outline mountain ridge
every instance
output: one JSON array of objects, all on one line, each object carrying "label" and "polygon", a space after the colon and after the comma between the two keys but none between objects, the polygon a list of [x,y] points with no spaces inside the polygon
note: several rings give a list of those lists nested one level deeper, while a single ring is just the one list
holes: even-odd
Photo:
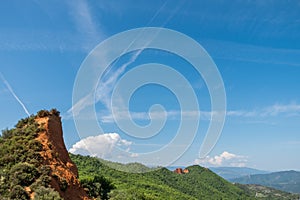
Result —
[{"label": "mountain ridge", "polygon": [[283,191],[295,193],[299,193],[300,195],[300,172],[298,171],[293,170],[290,170],[286,171],[274,172],[267,174],[258,174],[247,176],[229,180],[232,182],[244,184],[257,184],[261,185],[278,189]]},{"label": "mountain ridge", "polygon": [[[60,115],[56,108],[49,111],[45,110],[40,110],[37,114],[21,120],[11,129],[2,131],[0,138],[0,199],[3,200],[15,199],[24,200],[32,199],[37,200],[44,199],[59,200],[64,199],[68,200],[107,199],[117,200],[130,199],[158,200],[163,199],[246,199],[254,199],[255,187],[242,186],[230,183],[207,168],[197,165],[186,167],[188,173],[184,173],[178,174],[165,168],[149,168],[139,163],[122,164],[87,156],[69,154],[66,149],[63,138],[62,125]],[[288,199],[298,199],[298,196],[282,192],[277,194]],[[269,193],[260,199],[265,199],[271,197],[274,199],[279,199],[275,196]],[[261,190],[266,191],[263,186]]]},{"label": "mountain ridge", "polygon": [[234,178],[239,178],[239,177],[251,175],[256,174],[265,174],[270,173],[270,172],[263,170],[256,169],[247,167],[212,167],[208,168],[210,169],[217,174],[227,180],[230,180]]},{"label": "mountain ridge", "polygon": [[[115,184],[115,188],[110,193],[112,199],[120,199],[121,194],[125,196],[124,199],[134,199],[138,197],[141,199],[221,199],[272,199],[276,200],[291,199],[299,200],[299,196],[279,191],[274,189],[261,186],[232,184],[222,178],[207,168],[202,167],[198,165],[182,167],[188,169],[189,173],[183,174],[178,174],[167,168],[162,167],[155,170],[146,170],[146,173],[129,173],[125,171],[133,171],[132,165],[117,163],[118,169],[117,171],[110,160],[110,167],[105,164],[108,161],[94,157],[70,154],[71,159],[75,162],[79,170],[79,174],[82,180],[89,179],[92,174],[101,176]],[[137,164],[144,170],[145,165]],[[132,169],[120,169],[123,167],[127,168],[128,166]]]}]

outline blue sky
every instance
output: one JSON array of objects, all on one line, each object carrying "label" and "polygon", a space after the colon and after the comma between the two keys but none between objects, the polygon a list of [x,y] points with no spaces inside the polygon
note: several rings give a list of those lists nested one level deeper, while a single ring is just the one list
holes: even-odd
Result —
[{"label": "blue sky", "polygon": [[[138,65],[155,61],[172,67],[188,79],[197,95],[202,113],[199,130],[192,145],[174,165],[186,165],[194,163],[207,166],[245,166],[268,170],[300,169],[300,92],[299,78],[300,74],[300,2],[294,1],[229,1],[156,1],[149,3],[145,1],[15,1],[1,1],[0,12],[0,70],[1,76],[0,89],[1,129],[13,126],[19,119],[27,116],[26,112],[35,113],[39,110],[55,107],[61,111],[63,118],[64,137],[67,148],[77,152],[86,153],[82,142],[96,142],[90,151],[100,152],[95,154],[108,159],[113,157],[111,150],[119,147],[138,161],[139,153],[156,150],[169,142],[174,137],[180,121],[178,100],[168,89],[157,85],[146,85],[135,92],[128,107],[136,123],[142,126],[149,123],[148,109],[154,104],[160,104],[164,106],[169,115],[164,128],[157,136],[144,140],[134,138],[126,134],[113,122],[109,107],[111,91],[121,76]],[[115,34],[131,29],[149,26],[167,28],[181,32],[195,40],[204,47],[216,64],[224,82],[227,100],[227,110],[226,121],[221,136],[213,150],[205,159],[199,159],[199,150],[209,123],[210,99],[206,84],[198,73],[184,60],[165,52],[146,50],[125,55],[112,65],[98,86],[98,100],[95,106],[99,122],[105,134],[100,136],[98,132],[88,127],[84,135],[78,133],[71,115],[73,86],[80,66],[89,53],[101,42]],[[128,67],[120,71],[121,67],[129,61]],[[108,88],[103,87],[104,82]]]}]

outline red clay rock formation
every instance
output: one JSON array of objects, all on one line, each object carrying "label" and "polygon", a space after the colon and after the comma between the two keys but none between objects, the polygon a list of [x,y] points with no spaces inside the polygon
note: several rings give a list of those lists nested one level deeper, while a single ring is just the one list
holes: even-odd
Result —
[{"label": "red clay rock formation", "polygon": [[63,138],[62,126],[60,117],[53,114],[49,114],[48,116],[42,117],[37,117],[35,121],[43,127],[44,131],[40,132],[37,140],[41,142],[43,146],[43,151],[41,151],[41,155],[43,158],[43,165],[50,166],[52,179],[50,184],[52,188],[59,192],[60,196],[66,200],[89,200],[88,196],[84,190],[80,185],[78,178],[78,170],[76,166],[70,158],[65,146]]},{"label": "red clay rock formation", "polygon": [[182,168],[177,168],[173,171],[178,174],[182,174],[183,172]]},{"label": "red clay rock formation", "polygon": [[174,171],[175,173],[180,174],[185,174],[189,173],[189,170],[188,169],[184,169],[184,170],[181,168],[176,168]]}]

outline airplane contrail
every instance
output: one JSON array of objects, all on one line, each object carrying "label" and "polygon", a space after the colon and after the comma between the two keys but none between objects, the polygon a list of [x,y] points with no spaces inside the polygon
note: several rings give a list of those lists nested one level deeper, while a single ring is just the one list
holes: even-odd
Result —
[{"label": "airplane contrail", "polygon": [[29,118],[30,114],[27,109],[25,105],[24,104],[15,93],[10,85],[4,77],[2,73],[0,73],[0,76],[3,82],[7,88],[13,96],[18,102],[22,107],[27,115],[28,115]]},{"label": "airplane contrail", "polygon": [[[109,95],[110,95],[113,88],[112,87],[116,82],[121,74],[126,70],[127,66],[136,61],[140,54],[144,51],[151,41],[148,41],[147,43],[133,54],[129,61],[124,64],[116,71],[112,77],[111,77],[106,81],[101,83],[99,88],[97,89],[97,93],[101,95],[96,97],[96,102],[97,102],[101,101],[106,107],[110,109]],[[73,116],[78,114],[80,110],[81,110],[87,106],[88,106],[95,103],[93,98],[88,98],[92,96],[90,94],[80,100],[67,111],[70,117],[73,113]],[[156,12],[151,18],[144,28],[142,29],[136,37],[124,50],[122,54],[127,52],[128,49],[136,42],[137,38],[142,36],[147,27],[151,25],[151,24],[158,16],[160,12],[164,9],[168,2],[168,0],[163,3],[163,4]],[[163,23],[160,27],[164,27],[181,7],[185,1],[184,1],[176,7],[176,8]],[[155,38],[157,34],[158,35],[160,31],[158,30],[157,30],[155,35],[151,38]],[[116,63],[118,62],[121,57],[118,57],[115,62]]]}]

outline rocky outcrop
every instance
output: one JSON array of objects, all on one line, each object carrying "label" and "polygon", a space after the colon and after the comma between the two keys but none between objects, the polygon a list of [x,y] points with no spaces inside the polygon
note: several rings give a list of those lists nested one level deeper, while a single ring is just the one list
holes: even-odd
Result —
[{"label": "rocky outcrop", "polygon": [[89,199],[88,196],[84,190],[80,185],[78,178],[78,171],[76,166],[71,160],[64,144],[62,128],[61,119],[59,115],[54,113],[49,112],[47,113],[36,117],[36,122],[42,127],[42,131],[39,134],[37,140],[40,141],[43,147],[43,151],[41,151],[42,161],[43,165],[50,167],[50,174],[52,178],[50,183],[52,188],[59,192],[60,196],[66,200],[85,200]]},{"label": "rocky outcrop", "polygon": [[175,173],[180,174],[185,174],[189,173],[189,170],[188,169],[176,168],[174,171]]}]

